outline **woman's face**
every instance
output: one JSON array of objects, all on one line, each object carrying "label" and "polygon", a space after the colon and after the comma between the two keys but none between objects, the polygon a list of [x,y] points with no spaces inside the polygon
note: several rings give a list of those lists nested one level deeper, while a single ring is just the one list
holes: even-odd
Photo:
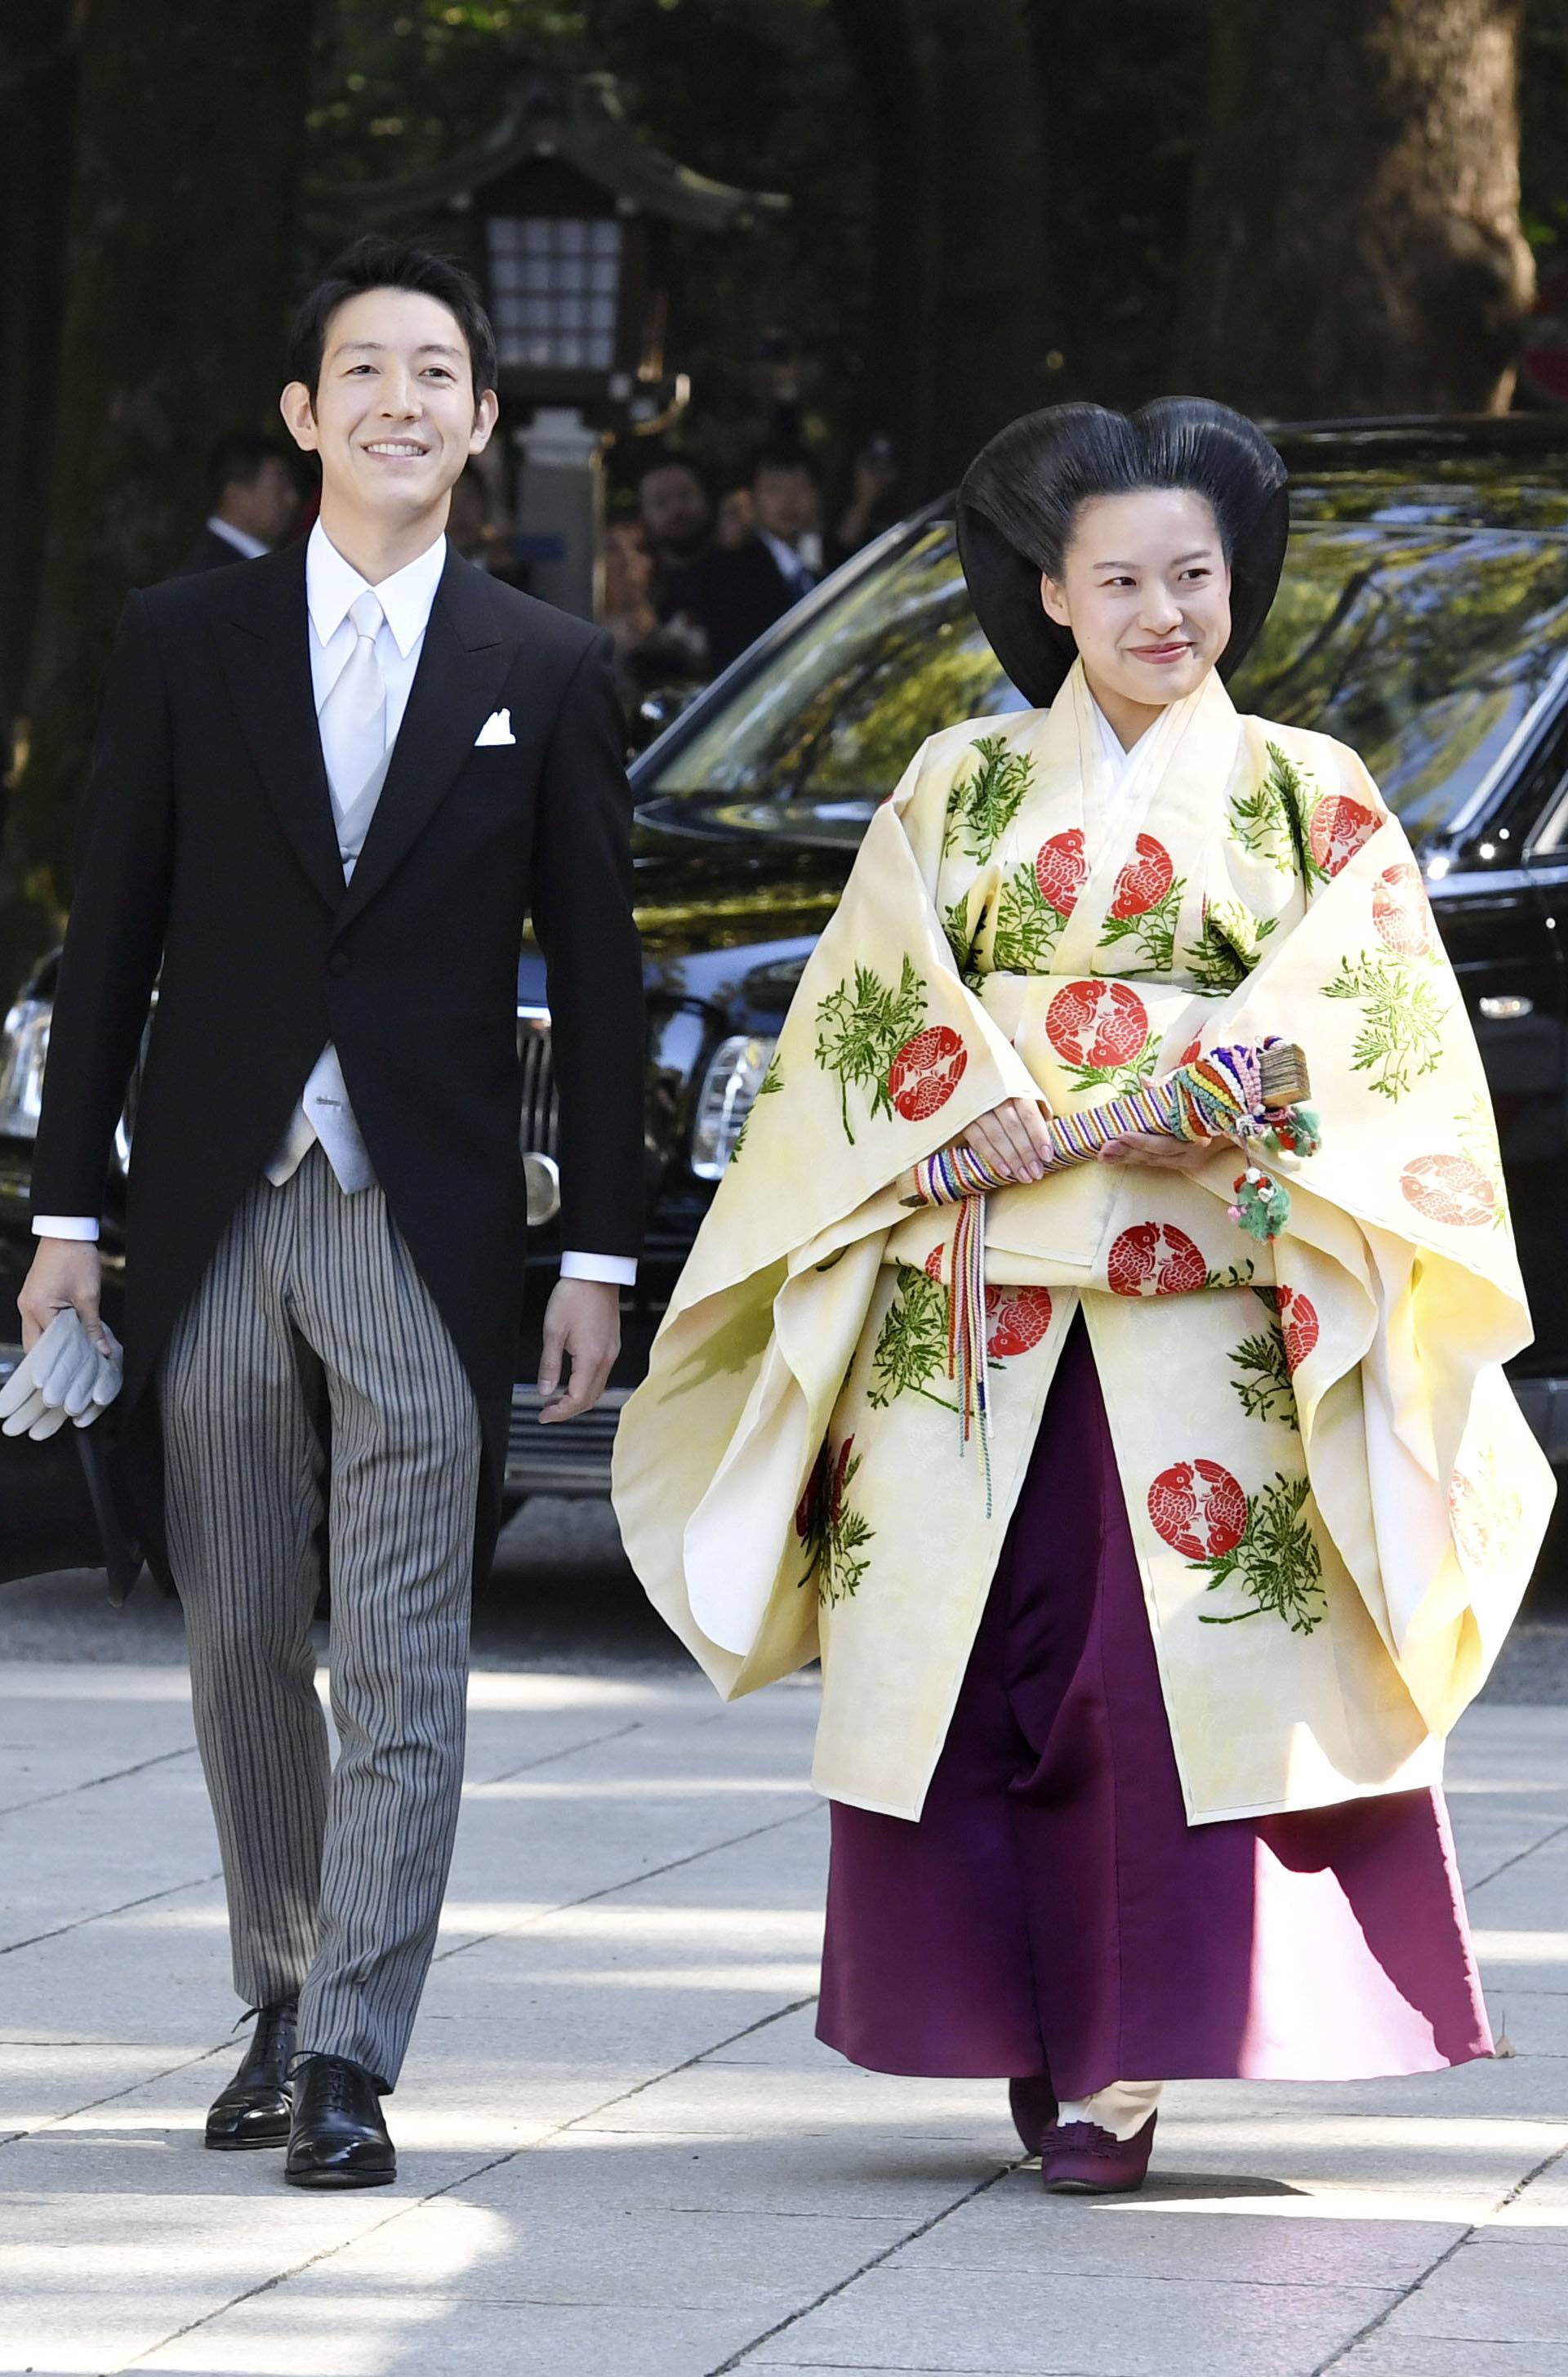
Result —
[{"label": "woman's face", "polygon": [[1048,615],[1072,631],[1092,686],[1143,707],[1160,708],[1195,690],[1225,651],[1230,633],[1230,575],[1213,510],[1202,496],[1182,490],[1150,490],[1093,499],[1081,508],[1059,579],[1043,574],[1040,597]]}]

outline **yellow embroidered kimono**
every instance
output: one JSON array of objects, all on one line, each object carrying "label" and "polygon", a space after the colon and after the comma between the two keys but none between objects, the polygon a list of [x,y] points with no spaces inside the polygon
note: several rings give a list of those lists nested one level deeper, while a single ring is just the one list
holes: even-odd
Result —
[{"label": "yellow embroidered kimono", "polygon": [[[1322,735],[1239,716],[1217,675],[1168,712],[1139,746],[1112,818],[1095,710],[1078,666],[1051,710],[956,726],[930,739],[872,823],[840,905],[807,964],[764,1085],[618,1431],[613,1494],[629,1555],[655,1604],[728,1697],[822,1655],[824,1690],[814,1781],[835,1799],[914,1818],[942,1746],[1067,1328],[1081,1305],[1102,1385],[1191,1822],[1324,1805],[1433,1780],[1444,1736],[1483,1679],[1526,1584],[1551,1503],[1551,1478],[1500,1369],[1530,1336],[1481,1064],[1407,842],[1353,752]],[[909,1166],[1006,1097],[1042,1095],[1055,1112],[1099,1102],[1210,1045],[1273,1033],[1307,1050],[1324,1145],[1292,1167],[1288,1229],[1264,1247],[1227,1218],[1239,1158],[1222,1147],[1196,1173],[1089,1164],[987,1199],[990,1470],[962,1437],[947,1358],[952,1212],[904,1209]]]}]

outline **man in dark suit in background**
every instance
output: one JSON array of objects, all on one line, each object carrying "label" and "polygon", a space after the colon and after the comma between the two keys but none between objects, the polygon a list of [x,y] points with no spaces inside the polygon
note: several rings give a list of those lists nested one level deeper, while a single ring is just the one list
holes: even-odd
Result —
[{"label": "man in dark suit in background", "polygon": [[[545,1423],[591,1408],[618,1351],[620,1286],[634,1278],[643,1220],[643,971],[631,902],[630,806],[608,635],[472,569],[445,542],[450,489],[495,424],[495,340],[471,279],[449,261],[394,242],[366,239],[339,262],[300,312],[282,409],[295,440],[321,459],[322,512],[305,544],[130,596],[111,665],[57,994],[32,1181],[38,1255],[20,1300],[28,1345],[67,1306],[100,1335],[97,1221],[117,1119],[158,979],[128,1187],[123,1447],[145,1525],[166,1512],[169,1559],[186,1613],[197,1736],[223,1855],[237,1991],[260,2016],[242,2069],[208,2113],[209,2146],[288,2145],[286,2177],[304,2186],[381,2185],[396,2169],[377,2097],[396,2082],[434,1942],[460,1796],[470,1586],[494,1544],[521,1312],[526,1216],[516,1021],[517,961],[529,914],[546,959],[559,1103],[564,1261],[544,1320]],[[327,1499],[330,1527],[335,1767],[313,1678],[314,1538]]]},{"label": "man in dark suit in background", "polygon": [[294,466],[280,442],[250,430],[224,432],[213,444],[207,461],[208,518],[175,574],[187,575],[260,556],[284,543],[298,517],[300,498]]},{"label": "man in dark suit in background", "polygon": [[753,528],[737,547],[714,547],[688,571],[671,579],[667,590],[668,609],[684,613],[704,632],[709,673],[716,675],[816,584],[820,575],[820,499],[814,467],[800,449],[770,448],[758,455],[750,480]]}]

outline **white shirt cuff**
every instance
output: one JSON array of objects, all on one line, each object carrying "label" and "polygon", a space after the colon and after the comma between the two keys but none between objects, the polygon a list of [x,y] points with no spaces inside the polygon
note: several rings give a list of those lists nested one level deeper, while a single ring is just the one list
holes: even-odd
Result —
[{"label": "white shirt cuff", "polygon": [[600,1281],[628,1286],[635,1284],[637,1273],[636,1259],[604,1254],[566,1251],[561,1256],[560,1277]]},{"label": "white shirt cuff", "polygon": [[89,1242],[98,1240],[101,1234],[99,1222],[91,1217],[78,1216],[40,1216],[32,1219],[31,1229],[33,1236]]}]

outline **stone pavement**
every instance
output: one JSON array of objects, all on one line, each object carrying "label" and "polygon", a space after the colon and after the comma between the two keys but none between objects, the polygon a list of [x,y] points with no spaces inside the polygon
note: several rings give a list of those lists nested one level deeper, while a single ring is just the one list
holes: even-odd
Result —
[{"label": "stone pavement", "polygon": [[1156,2181],[1123,2203],[1046,2199],[1016,2154],[997,2085],[883,2079],[845,2067],[811,2035],[826,1822],[803,1785],[814,1694],[804,1680],[728,1713],[685,1677],[487,1672],[475,1677],[468,1797],[440,1955],[392,2121],[403,2161],[396,2189],[330,2197],[285,2190],[277,2156],[216,2156],[199,2149],[201,2112],[235,2057],[216,1856],[178,1667],[6,1663],[0,1678],[0,2371],[309,2373],[309,2377],[690,2377],[834,2371],[1099,2377],[1562,2377],[1568,2369],[1568,1708],[1483,1705],[1455,1745],[1454,1808],[1505,2060],[1436,2077],[1327,2089],[1187,2084],[1167,2100]]}]

